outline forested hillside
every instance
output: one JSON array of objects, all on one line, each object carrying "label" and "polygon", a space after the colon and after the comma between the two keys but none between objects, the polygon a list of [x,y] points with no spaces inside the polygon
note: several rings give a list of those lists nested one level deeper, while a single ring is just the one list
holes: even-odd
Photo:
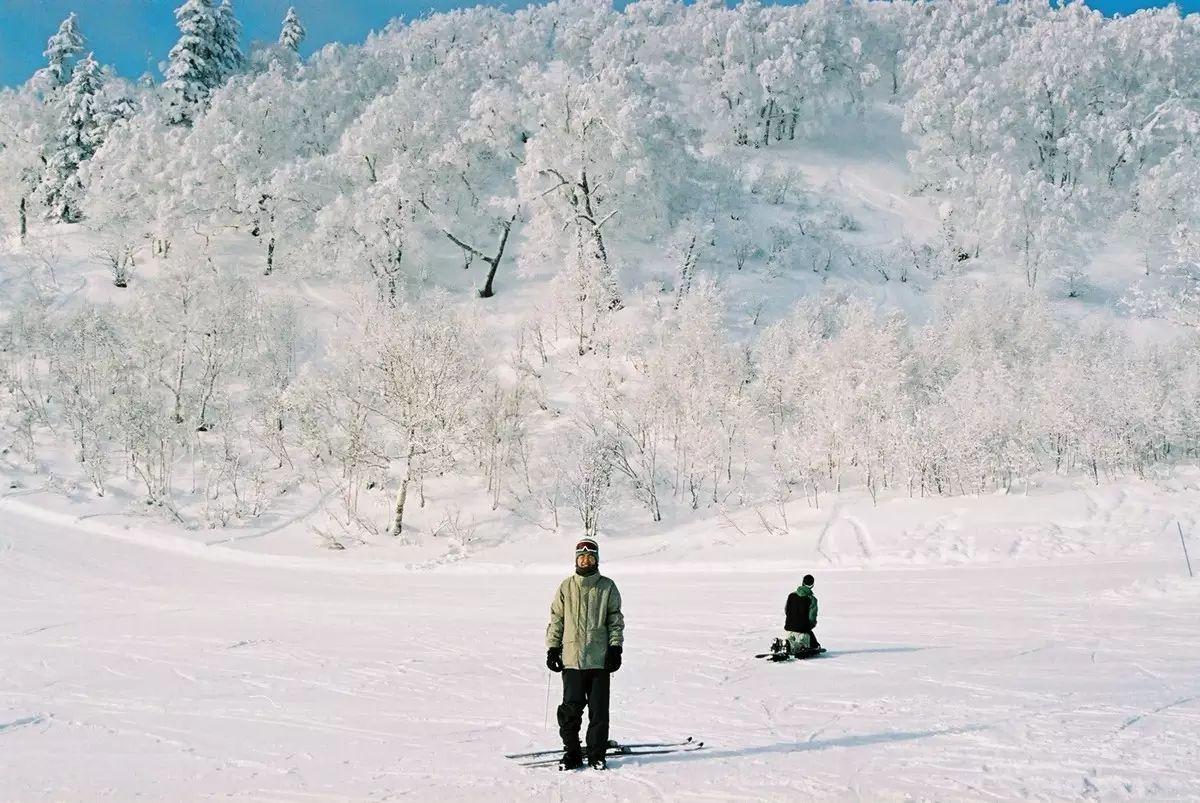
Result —
[{"label": "forested hillside", "polygon": [[291,11],[275,44],[243,51],[234,7],[189,0],[176,12],[180,33],[161,80],[113,75],[71,15],[47,44],[45,69],[0,94],[0,466],[12,487],[55,487],[84,504],[153,511],[188,528],[266,527],[293,515],[297,536],[336,548],[449,535],[459,545],[521,531],[617,534],[764,505],[782,512],[799,502],[818,509],[847,491],[892,498],[1028,491],[1056,474],[1078,482],[1161,475],[1197,458],[1200,425],[1200,17],[1168,8],[1108,19],[1078,2],[807,2],[797,6],[639,1],[618,12],[603,2],[557,2],[510,12],[485,7],[395,22],[363,43],[331,45],[302,60],[303,21]]}]

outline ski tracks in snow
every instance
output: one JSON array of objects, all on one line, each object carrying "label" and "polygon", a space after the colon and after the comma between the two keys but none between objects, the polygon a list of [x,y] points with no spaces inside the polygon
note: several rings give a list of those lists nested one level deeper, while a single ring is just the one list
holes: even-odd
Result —
[{"label": "ski tracks in snow", "polygon": [[29,727],[41,724],[47,721],[48,717],[44,715],[39,714],[18,719],[6,722],[0,721],[0,734],[14,731],[20,728]]},{"label": "ski tracks in snow", "polygon": [[[836,566],[849,562],[870,565],[874,560],[875,548],[868,526],[860,519],[846,512],[845,506],[839,505],[832,512],[819,533],[815,546],[815,552],[829,564]],[[841,544],[846,538],[845,529],[850,529],[849,538],[853,546],[853,555],[847,559],[842,556]]]}]

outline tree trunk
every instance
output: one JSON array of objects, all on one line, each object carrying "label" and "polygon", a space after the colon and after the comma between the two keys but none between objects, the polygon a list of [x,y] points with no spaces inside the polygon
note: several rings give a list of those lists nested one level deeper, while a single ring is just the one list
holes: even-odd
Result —
[{"label": "tree trunk", "polygon": [[266,204],[268,200],[273,200],[270,195],[262,195],[259,202],[259,207],[262,212],[267,215],[268,221],[269,233],[267,249],[267,263],[264,275],[271,275],[273,271],[274,259],[274,254],[276,245],[275,228],[275,215],[273,207],[268,211]]},{"label": "tree trunk", "polygon": [[26,238],[27,232],[27,198],[23,196],[19,202],[19,235],[22,242]]},{"label": "tree trunk", "polygon": [[[623,305],[615,278],[613,275],[602,233],[596,220],[591,198],[592,192],[586,170],[582,170],[579,185],[584,209],[590,230],[588,236],[595,248],[595,255],[600,264],[600,271],[602,282],[610,296],[607,305],[608,310],[620,309]],[[576,219],[577,230],[585,223]]]},{"label": "tree trunk", "polygon": [[595,216],[592,204],[590,185],[586,170],[581,173],[580,185],[585,211],[588,217],[592,222],[591,237],[596,247],[597,255],[607,272],[609,263],[607,252],[600,229],[595,223]]},{"label": "tree trunk", "polygon": [[680,275],[680,279],[674,309],[678,310],[683,299],[690,290],[696,262],[695,248],[696,240],[694,234],[690,240],[682,261]]},{"label": "tree trunk", "polygon": [[186,355],[186,348],[187,338],[185,332],[184,342],[179,351],[176,381],[173,391],[174,398],[173,419],[174,423],[178,424],[183,422],[182,411],[182,392],[185,379]]},{"label": "tree trunk", "polygon": [[197,426],[197,432],[205,432],[210,431],[211,427],[207,420],[207,408],[215,392],[215,384],[217,380],[219,371],[210,363],[206,369],[207,376],[207,380],[199,411],[199,422]]},{"label": "tree trunk", "polygon": [[404,510],[406,501],[409,478],[406,476],[402,481],[399,489],[394,510],[393,521],[389,531],[391,535],[398,537],[402,534]]},{"label": "tree trunk", "polygon": [[495,256],[486,260],[489,264],[489,271],[484,286],[479,292],[480,298],[491,298],[494,294],[493,282],[506,247],[506,243],[516,219],[515,213],[504,226]]},{"label": "tree trunk", "polygon": [[598,535],[599,510],[595,507],[593,503],[589,502],[585,504],[583,517],[584,521],[585,537],[594,538]]},{"label": "tree trunk", "polygon": [[761,147],[768,147],[770,140],[770,129],[774,111],[774,102],[771,98],[762,111],[763,125],[762,140]]},{"label": "tree trunk", "polygon": [[388,533],[399,538],[403,530],[403,520],[408,488],[413,476],[412,465],[415,452],[415,445],[410,445],[406,461],[405,474],[398,491],[393,516],[393,520]]}]

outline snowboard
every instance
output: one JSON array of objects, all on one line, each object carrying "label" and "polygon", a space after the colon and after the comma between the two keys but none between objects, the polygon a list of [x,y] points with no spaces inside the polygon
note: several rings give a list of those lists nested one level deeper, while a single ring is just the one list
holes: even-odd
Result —
[{"label": "snowboard", "polygon": [[817,656],[826,652],[825,648],[821,647],[811,648],[805,648],[795,652],[790,649],[787,642],[781,638],[776,638],[772,643],[769,652],[756,654],[755,658],[770,660],[776,662],[780,662],[792,660],[801,660]]},{"label": "snowboard", "polygon": [[784,652],[771,652],[756,654],[754,658],[766,659],[775,662],[784,662],[796,660],[804,660],[816,657],[827,652],[826,648],[822,647],[815,649],[805,650],[795,654]]}]

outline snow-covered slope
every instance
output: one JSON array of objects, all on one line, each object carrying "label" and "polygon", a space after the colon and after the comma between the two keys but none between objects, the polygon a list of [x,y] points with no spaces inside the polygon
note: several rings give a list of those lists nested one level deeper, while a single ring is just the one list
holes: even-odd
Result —
[{"label": "snow-covered slope", "polygon": [[1191,799],[1200,780],[1194,757],[1200,748],[1200,663],[1195,648],[1200,587],[1181,576],[1183,562],[1154,555],[1034,568],[973,567],[859,571],[816,569],[822,613],[818,633],[830,652],[803,664],[771,664],[753,659],[775,637],[794,572],[748,570],[728,560],[693,571],[680,559],[666,572],[645,572],[649,558],[602,554],[602,568],[621,585],[627,621],[626,665],[613,678],[612,737],[629,743],[695,736],[707,745],[695,753],[612,760],[608,775],[519,768],[502,754],[556,746],[552,707],[559,683],[542,666],[541,633],[556,575],[513,572],[386,574],[277,559],[214,561],[143,538],[121,539],[0,502],[0,667],[1,798],[13,800],[231,797],[256,800],[758,799]]}]

